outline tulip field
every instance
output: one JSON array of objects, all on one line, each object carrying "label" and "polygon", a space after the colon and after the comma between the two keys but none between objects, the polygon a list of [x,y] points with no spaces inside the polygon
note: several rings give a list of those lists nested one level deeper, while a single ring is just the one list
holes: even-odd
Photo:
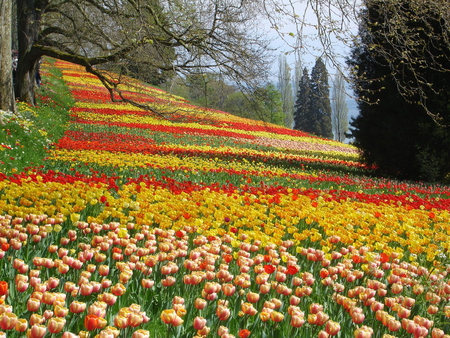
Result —
[{"label": "tulip field", "polygon": [[[127,96],[142,105],[149,104],[162,113],[161,117],[129,103],[112,102],[108,92],[98,79],[77,65],[46,59],[42,66],[43,88],[38,91],[40,104],[56,108],[59,104],[51,96],[52,68],[60,71],[73,103],[62,137],[49,145],[45,160],[39,165],[0,173],[0,337],[71,338],[218,337],[222,338],[329,337],[383,338],[394,337],[450,337],[450,190],[449,186],[397,181],[372,177],[371,169],[360,164],[358,150],[352,146],[263,122],[245,119],[215,110],[197,107],[180,97],[135,81],[119,86]],[[16,140],[9,144],[0,141],[0,157],[5,165],[15,157],[6,154],[21,143]],[[27,107],[36,117],[40,107]]]}]

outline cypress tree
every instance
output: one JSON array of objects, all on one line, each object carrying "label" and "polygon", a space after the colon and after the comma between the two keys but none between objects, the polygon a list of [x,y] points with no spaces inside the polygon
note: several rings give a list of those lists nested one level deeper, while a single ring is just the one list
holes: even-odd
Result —
[{"label": "cypress tree", "polygon": [[311,114],[313,122],[313,133],[319,136],[332,139],[333,137],[331,115],[332,110],[331,108],[328,75],[326,67],[321,58],[318,58],[312,70],[311,75]]},{"label": "cypress tree", "polygon": [[299,82],[296,103],[295,101],[294,124],[294,129],[303,131],[309,133],[314,133],[312,121],[313,122],[311,114],[311,83],[308,70],[305,66],[303,72]]}]

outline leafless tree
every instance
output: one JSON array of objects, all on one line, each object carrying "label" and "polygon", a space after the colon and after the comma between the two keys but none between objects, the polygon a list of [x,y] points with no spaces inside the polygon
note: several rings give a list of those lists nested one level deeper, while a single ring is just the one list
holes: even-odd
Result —
[{"label": "leafless tree", "polygon": [[[169,0],[153,0],[149,1],[129,0],[17,0],[19,35],[19,61],[16,93],[19,99],[30,103],[34,103],[34,77],[38,60],[44,55],[76,63],[85,67],[90,72],[98,76],[113,97],[118,94],[121,101],[132,102],[126,95],[121,86],[123,80],[100,66],[110,62],[125,62],[130,54],[150,49],[159,57],[153,57],[146,60],[151,67],[164,71],[171,71],[184,74],[200,70],[219,73],[233,82],[246,88],[256,87],[267,74],[271,63],[269,43],[264,32],[259,29],[257,18],[260,13],[257,0],[209,0],[205,1]],[[157,114],[163,113],[150,106],[145,108]],[[172,55],[164,55],[167,51],[171,51]]]},{"label": "leafless tree", "polygon": [[345,134],[348,130],[349,121],[348,120],[348,112],[349,110],[346,101],[346,94],[345,81],[344,77],[341,73],[337,73],[334,78],[333,82],[331,103],[332,109],[332,123],[333,129],[334,139],[340,142],[344,141],[346,137]]},{"label": "leafless tree", "polygon": [[278,83],[278,89],[281,94],[281,98],[283,107],[283,111],[285,115],[285,126],[289,128],[293,128],[293,124],[294,116],[293,118],[294,106],[294,99],[292,86],[291,79],[291,70],[287,62],[285,55],[280,55],[279,58]]}]

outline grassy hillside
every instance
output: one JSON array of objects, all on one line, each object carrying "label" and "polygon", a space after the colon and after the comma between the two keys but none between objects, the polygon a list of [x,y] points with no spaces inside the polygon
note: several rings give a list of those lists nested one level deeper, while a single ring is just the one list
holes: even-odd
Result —
[{"label": "grassy hillside", "polygon": [[315,137],[296,131],[191,105],[183,99],[136,82],[123,89],[139,103],[151,103],[165,114],[162,118],[126,103],[112,103],[101,83],[78,66],[60,61],[46,61],[43,67],[43,79],[38,108],[21,106],[21,116],[5,117],[0,142],[0,166],[0,329],[10,337],[23,337],[25,330],[32,337],[292,337],[421,337],[427,335],[443,338],[450,330],[450,291],[448,250],[450,246],[450,190],[445,186],[432,186],[370,178],[370,170],[358,163],[358,152],[352,146]]}]

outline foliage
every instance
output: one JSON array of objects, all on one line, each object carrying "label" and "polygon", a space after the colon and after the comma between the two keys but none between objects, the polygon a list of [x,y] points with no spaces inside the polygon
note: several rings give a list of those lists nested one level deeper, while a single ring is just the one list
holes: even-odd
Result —
[{"label": "foliage", "polygon": [[281,126],[285,126],[285,114],[283,110],[283,103],[281,94],[272,83],[268,83],[265,87],[256,89],[255,94],[257,107],[256,108],[256,112],[260,112],[261,116],[261,120]]},{"label": "foliage", "polygon": [[[355,145],[361,149],[363,158],[367,164],[377,166],[379,173],[403,179],[435,181],[444,181],[450,170],[449,133],[448,128],[440,125],[423,113],[423,107],[415,101],[413,96],[406,100],[401,88],[405,82],[415,81],[418,71],[425,80],[434,83],[435,90],[426,90],[428,100],[427,107],[437,115],[448,110],[450,97],[445,89],[449,84],[448,78],[441,75],[434,68],[422,67],[422,63],[417,63],[417,69],[405,71],[402,76],[402,83],[392,73],[389,60],[385,60],[389,48],[393,48],[382,30],[386,14],[389,9],[377,1],[368,1],[366,11],[361,15],[364,19],[360,28],[361,41],[354,46],[350,63],[354,68],[355,92],[359,98],[360,115],[351,122],[351,134],[355,139]],[[439,58],[439,54],[420,55],[422,52],[419,44],[416,51],[417,57],[424,60]],[[410,23],[419,32],[431,27],[423,27],[421,22]],[[427,43],[434,45],[434,35],[430,35]],[[415,8],[406,6],[403,10],[409,13]],[[377,46],[382,46],[384,53],[379,53]],[[422,40],[427,36],[418,33]],[[442,50],[443,45],[437,49]]]}]

